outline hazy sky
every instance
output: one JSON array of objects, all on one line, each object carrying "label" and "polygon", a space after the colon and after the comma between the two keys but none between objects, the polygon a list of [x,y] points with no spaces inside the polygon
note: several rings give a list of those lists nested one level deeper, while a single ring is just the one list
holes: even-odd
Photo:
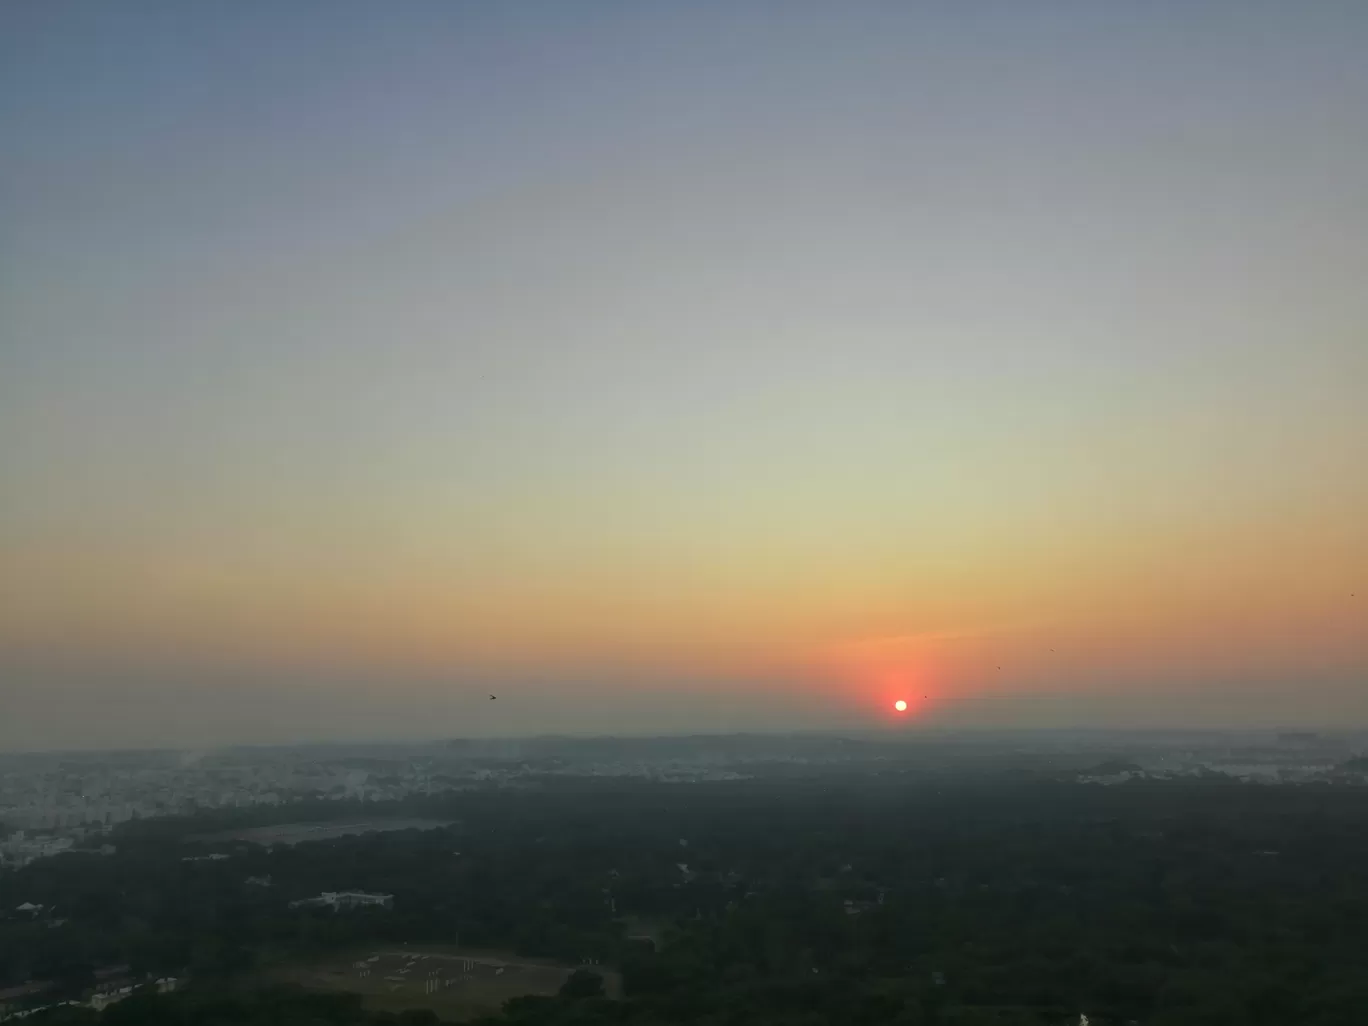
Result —
[{"label": "hazy sky", "polygon": [[1264,2],[627,3],[59,2],[0,4],[0,748],[540,732],[815,727],[886,722],[893,698],[909,698],[912,723],[968,725],[1368,724],[1368,3]]}]

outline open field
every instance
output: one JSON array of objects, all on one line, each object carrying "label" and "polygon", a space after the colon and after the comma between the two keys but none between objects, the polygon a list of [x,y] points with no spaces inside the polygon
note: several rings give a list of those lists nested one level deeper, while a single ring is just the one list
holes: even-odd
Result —
[{"label": "open field", "polygon": [[451,825],[446,820],[377,818],[376,819],[342,822],[329,821],[292,823],[246,828],[201,835],[190,839],[203,842],[244,841],[264,845],[291,845],[307,841],[326,840],[365,833],[409,830],[431,830]]},{"label": "open field", "polygon": [[[328,961],[279,968],[269,973],[273,978],[320,991],[338,991],[362,994],[366,1005],[376,1010],[397,1011],[409,1008],[431,1008],[443,1018],[462,1019],[495,1012],[510,998],[528,995],[555,995],[573,968],[506,954],[434,948],[406,949],[387,949]],[[593,966],[604,978],[609,995],[619,993],[618,974]]]}]

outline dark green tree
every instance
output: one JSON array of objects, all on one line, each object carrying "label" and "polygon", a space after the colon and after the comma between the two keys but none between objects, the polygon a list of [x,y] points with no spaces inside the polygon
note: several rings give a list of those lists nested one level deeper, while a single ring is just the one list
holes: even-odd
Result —
[{"label": "dark green tree", "polygon": [[561,987],[559,993],[562,998],[577,999],[599,998],[604,996],[604,981],[602,975],[583,968],[579,968],[572,972]]}]

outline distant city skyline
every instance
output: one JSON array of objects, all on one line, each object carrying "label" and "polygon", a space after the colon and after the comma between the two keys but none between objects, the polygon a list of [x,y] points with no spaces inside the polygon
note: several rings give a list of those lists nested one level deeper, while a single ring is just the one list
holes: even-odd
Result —
[{"label": "distant city skyline", "polygon": [[91,5],[58,1],[0,9],[0,379],[0,750],[581,733],[944,727],[1368,727],[1368,6],[1357,3],[814,3],[461,5],[441,2]]}]

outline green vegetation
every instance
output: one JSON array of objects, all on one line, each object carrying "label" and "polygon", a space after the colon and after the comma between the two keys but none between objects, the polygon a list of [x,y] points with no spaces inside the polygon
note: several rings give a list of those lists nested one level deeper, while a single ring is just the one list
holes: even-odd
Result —
[{"label": "green vegetation", "polygon": [[[250,967],[388,945],[457,943],[621,969],[624,998],[608,1001],[596,973],[575,972],[558,997],[514,998],[497,1021],[504,1024],[1018,1024],[1120,1024],[1339,1024],[1363,1021],[1368,987],[1368,793],[1353,788],[1244,786],[1227,782],[1133,783],[1106,788],[1007,778],[923,779],[854,775],[819,779],[680,786],[568,783],[520,793],[478,792],[408,805],[397,812],[455,819],[445,829],[374,834],[273,849],[235,843],[224,861],[181,861],[204,848],[172,841],[203,830],[199,822],[145,824],[124,832],[116,856],[62,855],[0,877],[0,908],[40,902],[56,913],[0,920],[0,986],[41,978],[74,993],[97,967],[126,961],[134,973],[190,973],[188,993],[130,999],[106,1010],[101,1023],[394,1022],[343,996],[243,990]],[[290,909],[289,900],[346,887],[393,893],[394,910]],[[628,920],[666,923],[659,946],[634,938]],[[73,1023],[95,1014],[64,1008]]]},{"label": "green vegetation", "polygon": [[601,975],[585,969],[577,969],[570,976],[560,990],[560,997],[574,1000],[594,998],[601,998],[605,996],[604,982]]}]

